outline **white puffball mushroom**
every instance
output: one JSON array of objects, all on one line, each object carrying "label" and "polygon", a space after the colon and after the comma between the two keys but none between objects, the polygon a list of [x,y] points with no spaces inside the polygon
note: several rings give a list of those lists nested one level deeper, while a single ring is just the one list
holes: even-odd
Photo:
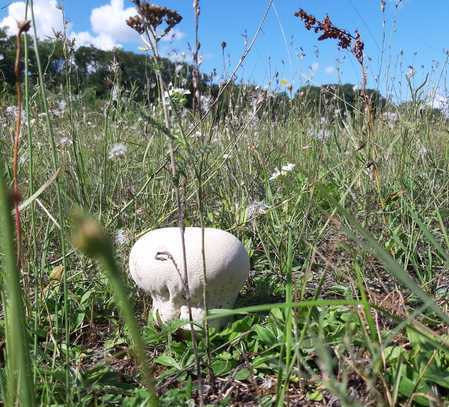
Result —
[{"label": "white puffball mushroom", "polygon": [[[144,235],[135,243],[130,252],[129,263],[130,274],[137,285],[152,296],[153,304],[153,311],[163,323],[176,319],[189,320],[189,314],[183,281],[184,277],[184,267],[181,234],[179,227],[170,227],[153,230]],[[249,274],[250,263],[248,255],[242,243],[233,235],[225,231],[212,228],[204,228],[204,237],[207,289],[207,309],[232,308],[241,289]],[[202,323],[205,313],[203,299],[203,271],[202,238],[201,227],[185,227],[185,244],[188,281],[191,298],[192,317],[194,322]],[[218,327],[223,324],[224,319],[212,320],[210,325]]]}]

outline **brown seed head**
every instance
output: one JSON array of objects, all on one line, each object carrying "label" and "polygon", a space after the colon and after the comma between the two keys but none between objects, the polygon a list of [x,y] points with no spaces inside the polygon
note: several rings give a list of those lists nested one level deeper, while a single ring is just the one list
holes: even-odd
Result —
[{"label": "brown seed head", "polygon": [[19,36],[23,33],[24,33],[28,32],[31,27],[31,22],[32,21],[28,20],[17,21],[18,33],[17,35]]},{"label": "brown seed head", "polygon": [[72,242],[75,247],[89,257],[96,257],[108,255],[111,251],[112,245],[111,241],[104,229],[97,221],[80,213],[75,213],[73,216],[74,220],[75,232],[72,238]]},{"label": "brown seed head", "polygon": [[309,14],[302,9],[301,9],[294,14],[304,22],[305,28],[321,34],[318,39],[320,41],[328,39],[333,39],[337,41],[339,47],[343,49],[349,49],[361,65],[363,65],[364,53],[364,44],[359,33],[356,31],[354,36],[344,30],[340,29],[333,24],[328,15],[321,22],[313,16]]},{"label": "brown seed head", "polygon": [[155,33],[162,24],[166,25],[164,31],[163,29],[162,34],[158,34],[158,40],[164,36],[182,20],[182,16],[174,10],[161,6],[141,1],[134,1],[137,7],[138,15],[131,17],[127,20],[127,24],[134,29],[140,34],[144,32],[146,28],[151,28]]}]

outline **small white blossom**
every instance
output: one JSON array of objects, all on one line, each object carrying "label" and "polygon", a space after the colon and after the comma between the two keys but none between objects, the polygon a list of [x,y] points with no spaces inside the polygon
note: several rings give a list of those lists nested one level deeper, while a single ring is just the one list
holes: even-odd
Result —
[{"label": "small white blossom", "polygon": [[19,165],[24,165],[28,160],[28,153],[26,152],[21,155],[20,154],[19,161]]},{"label": "small white blossom", "polygon": [[57,107],[56,108],[52,110],[53,114],[59,117],[63,115],[65,111],[66,106],[66,102],[63,100],[62,100],[57,103]]},{"label": "small white blossom", "polygon": [[0,61],[4,60],[5,58],[3,54],[0,54]]},{"label": "small white blossom", "polygon": [[251,219],[257,216],[265,214],[270,207],[262,201],[254,201],[247,207],[246,214],[248,219]]},{"label": "small white blossom", "polygon": [[331,136],[331,132],[329,130],[325,129],[321,129],[316,132],[313,132],[312,135],[313,138],[319,141],[324,141],[328,140]]},{"label": "small white blossom", "polygon": [[422,160],[425,160],[430,153],[430,152],[425,146],[421,146],[418,152],[419,155]]},{"label": "small white blossom", "polygon": [[8,106],[5,111],[7,112],[5,113],[11,116],[15,116],[14,117],[16,116],[17,108],[18,107],[11,105],[13,106]]},{"label": "small white blossom", "polygon": [[276,167],[274,171],[270,177],[269,180],[271,181],[276,179],[280,176],[282,175],[280,170]]},{"label": "small white blossom", "polygon": [[415,76],[416,72],[414,68],[410,65],[407,70],[406,75],[409,80],[413,78]]},{"label": "small white blossom", "polygon": [[115,234],[114,237],[114,241],[116,245],[122,246],[128,244],[130,240],[129,236],[126,230],[124,229],[118,229]]},{"label": "small white blossom", "polygon": [[295,168],[295,164],[289,163],[287,164],[282,166],[280,170],[279,169],[277,166],[269,179],[271,181],[276,179],[280,176],[285,176]]},{"label": "small white blossom", "polygon": [[171,85],[170,84],[168,91],[168,96],[173,97],[180,97],[188,95],[190,95],[190,90],[176,87],[174,87]]},{"label": "small white blossom", "polygon": [[209,110],[212,103],[212,99],[211,96],[201,95],[200,100],[201,109],[204,113],[205,112]]},{"label": "small white blossom", "polygon": [[179,64],[175,66],[175,72],[177,76],[182,70],[183,68],[183,65],[181,64]]},{"label": "small white blossom", "polygon": [[66,136],[59,138],[57,145],[61,147],[64,147],[69,146],[73,144],[73,141],[68,137],[64,137]]},{"label": "small white blossom", "polygon": [[290,172],[295,168],[295,164],[289,163],[281,167],[281,170],[285,172]]},{"label": "small white blossom", "polygon": [[397,121],[399,117],[397,112],[384,112],[382,116],[385,120],[389,121],[393,121],[393,122]]},{"label": "small white blossom", "polygon": [[[6,114],[10,116],[11,117],[17,118],[19,110],[18,110],[16,106],[12,105],[6,108]],[[22,124],[25,124],[27,122],[27,118],[25,110],[22,110],[21,113],[21,118]]]},{"label": "small white blossom", "polygon": [[120,93],[120,87],[115,84],[114,84],[111,91],[111,97],[113,101],[118,101]]},{"label": "small white blossom", "polygon": [[109,152],[108,158],[111,160],[124,158],[126,156],[127,150],[127,146],[122,143],[117,143],[112,146]]}]

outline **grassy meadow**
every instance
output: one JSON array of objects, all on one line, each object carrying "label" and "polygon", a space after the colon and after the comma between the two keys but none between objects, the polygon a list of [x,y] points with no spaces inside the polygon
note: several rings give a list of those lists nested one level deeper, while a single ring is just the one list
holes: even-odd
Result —
[{"label": "grassy meadow", "polygon": [[[21,81],[23,108],[20,143],[14,155],[14,136],[18,118],[17,97],[4,95],[0,101],[0,139],[2,304],[0,327],[0,397],[6,405],[81,406],[192,406],[196,405],[239,406],[449,406],[449,234],[449,136],[447,119],[425,108],[411,82],[412,101],[400,108],[388,102],[384,112],[367,110],[362,93],[353,105],[336,110],[332,99],[315,111],[297,97],[273,109],[271,93],[241,84],[230,99],[225,114],[220,113],[209,94],[203,90],[200,109],[188,109],[183,70],[172,79],[172,87],[158,76],[156,86],[168,95],[151,104],[133,99],[133,92],[120,83],[120,67],[111,65],[112,90],[106,98],[92,101],[90,95],[72,92],[70,80],[59,92],[47,90],[43,70],[37,82]],[[226,313],[234,318],[224,329],[190,334],[180,330],[178,321],[158,328],[151,316],[151,299],[128,278],[128,254],[133,243],[147,231],[181,222],[186,226],[201,225],[228,230],[242,241],[251,259],[250,277],[243,287],[234,310],[212,310],[209,318]],[[21,52],[36,52],[32,43],[26,42]],[[20,225],[11,213],[20,204]]]}]

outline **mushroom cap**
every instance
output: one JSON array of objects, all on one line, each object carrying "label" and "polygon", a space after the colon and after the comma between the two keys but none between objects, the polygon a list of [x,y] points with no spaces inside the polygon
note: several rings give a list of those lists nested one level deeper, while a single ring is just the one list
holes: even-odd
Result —
[{"label": "mushroom cap", "polygon": [[[182,247],[181,232],[178,226],[153,230],[144,235],[136,242],[131,251],[129,260],[130,274],[138,286],[151,294],[153,301],[153,306],[158,312],[163,321],[175,319],[188,319],[184,285],[184,265]],[[247,252],[241,242],[233,235],[223,230],[211,228],[204,228],[204,241],[207,284],[207,303],[209,308],[229,308],[233,306],[236,298],[242,286],[249,274],[249,260]],[[203,305],[203,271],[202,238],[201,227],[187,227],[184,234],[185,240],[187,271],[193,318],[198,321],[204,317]]]}]

